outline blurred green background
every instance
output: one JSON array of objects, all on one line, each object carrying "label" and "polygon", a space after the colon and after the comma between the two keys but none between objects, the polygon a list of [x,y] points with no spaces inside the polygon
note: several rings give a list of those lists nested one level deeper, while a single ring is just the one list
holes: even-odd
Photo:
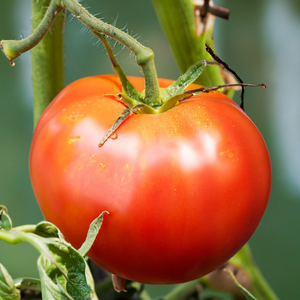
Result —
[{"label": "blurred green background", "polygon": [[[267,84],[269,89],[246,89],[246,111],[263,134],[270,152],[273,169],[273,184],[270,202],[263,220],[251,240],[250,244],[256,261],[266,278],[281,299],[299,299],[300,235],[300,102],[298,89],[300,77],[300,0],[255,0],[249,1],[227,0],[219,1],[215,0],[216,4],[225,6],[231,10],[231,21],[217,20],[214,34],[218,53],[246,82]],[[28,171],[28,156],[33,129],[32,122],[32,96],[30,54],[26,53],[16,60],[16,67],[11,67],[4,55],[0,55],[0,188],[0,203],[6,205],[15,225],[37,223],[43,219],[32,192]],[[150,0],[83,0],[83,5],[109,22],[116,20],[119,28],[125,27],[144,44],[152,48],[156,55],[156,63],[159,76],[174,79],[180,74],[166,39],[160,27]],[[68,15],[66,25],[66,81],[69,83],[81,77],[97,74],[112,73],[109,60],[103,48],[79,21]],[[30,35],[31,0],[11,0],[0,2],[0,39],[18,39]],[[13,246],[0,241],[0,261],[9,271],[14,278],[24,276],[38,276],[35,262],[38,252],[27,244]],[[117,57],[128,75],[140,75],[140,70],[127,50],[116,47],[115,51],[120,52]],[[156,287],[151,290],[154,296],[159,294],[165,287]]]}]

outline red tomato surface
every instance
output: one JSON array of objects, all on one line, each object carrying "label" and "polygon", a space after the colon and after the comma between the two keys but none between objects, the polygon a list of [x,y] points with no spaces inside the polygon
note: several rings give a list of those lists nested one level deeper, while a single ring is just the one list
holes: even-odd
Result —
[{"label": "red tomato surface", "polygon": [[[124,278],[146,283],[164,284],[184,282],[198,278],[210,272],[221,265],[236,253],[250,238],[263,216],[269,197],[271,181],[271,168],[267,148],[259,131],[243,111],[230,99],[224,95],[216,92],[194,96],[165,112],[157,115],[133,114],[119,127],[116,133],[99,149],[98,143],[124,109],[124,105],[110,95],[121,93],[121,86],[116,76],[108,75],[81,79],[67,86],[54,100],[41,117],[34,134],[30,156],[30,173],[35,194],[45,218],[58,226],[68,241],[78,248],[85,240],[89,225],[102,211],[107,210],[100,232],[88,255],[98,264],[108,271]],[[130,80],[138,90],[143,90],[144,79],[131,77]],[[169,85],[171,80],[160,80],[161,88]]]}]

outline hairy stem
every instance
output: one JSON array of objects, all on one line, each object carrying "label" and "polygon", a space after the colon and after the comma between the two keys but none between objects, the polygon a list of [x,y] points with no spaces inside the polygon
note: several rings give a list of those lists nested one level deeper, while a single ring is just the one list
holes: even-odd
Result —
[{"label": "hairy stem", "polygon": [[136,57],[136,61],[138,65],[142,68],[145,78],[145,103],[155,105],[161,104],[160,97],[158,81],[155,67],[154,62],[154,54],[152,50],[144,46],[131,36],[119,29],[110,24],[108,24],[95,17],[82,7],[77,1],[71,0],[63,0],[61,1],[68,10],[73,14],[82,22],[94,32],[100,33],[110,37],[116,40],[124,45],[133,52]]},{"label": "hairy stem", "polygon": [[[1,46],[2,49],[11,62],[22,53],[31,49],[39,43],[41,53],[43,57],[52,57],[57,55],[56,50],[60,56],[60,50],[55,49],[62,46],[62,41],[53,41],[46,46],[40,46],[41,43],[47,44],[43,41],[48,37],[50,42],[50,35],[54,40],[56,36],[62,38],[62,30],[53,27],[58,21],[53,24],[50,32],[45,36],[54,20],[59,14],[60,10],[68,9],[73,14],[82,22],[95,33],[103,34],[116,40],[124,45],[133,52],[136,57],[137,64],[141,67],[145,77],[145,98],[144,102],[154,107],[161,104],[160,91],[154,61],[154,52],[149,48],[144,46],[131,36],[110,24],[106,23],[92,15],[75,0],[39,0],[41,1],[32,0],[33,12],[33,33],[28,37],[22,41],[2,41]],[[33,66],[38,66],[44,62],[40,60],[37,63],[33,63]],[[57,63],[63,68],[60,58]],[[44,74],[53,75],[45,70]],[[43,10],[49,5],[47,12]],[[53,49],[53,52],[48,49]],[[52,63],[55,61],[53,58]]]},{"label": "hairy stem", "polygon": [[[41,41],[48,31],[56,16],[60,10],[57,6],[55,2],[50,2],[50,0],[39,1],[32,0],[33,7],[32,32],[28,37],[22,40],[9,40],[1,42],[2,49],[5,54],[9,59],[12,65],[14,65],[13,60],[19,56],[23,53],[31,49],[35,46]],[[49,6],[45,14],[45,8],[49,5]]]}]

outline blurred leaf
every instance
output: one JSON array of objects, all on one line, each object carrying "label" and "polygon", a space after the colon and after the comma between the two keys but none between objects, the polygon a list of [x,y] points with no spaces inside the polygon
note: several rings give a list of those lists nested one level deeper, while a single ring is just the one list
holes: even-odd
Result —
[{"label": "blurred leaf", "polygon": [[8,214],[7,208],[5,206],[1,205],[0,208],[0,229],[7,230],[7,231],[11,229],[12,227],[12,222]]},{"label": "blurred leaf", "polygon": [[1,263],[0,265],[0,300],[16,300],[20,299],[20,292],[21,291],[17,290],[11,277],[7,271]]},{"label": "blurred leaf", "polygon": [[200,293],[201,297],[201,300],[215,299],[222,300],[232,300],[234,299],[232,295],[222,292],[215,291],[208,288],[206,288]]},{"label": "blurred leaf", "polygon": [[8,210],[6,206],[2,205],[0,205],[0,209],[1,213],[3,211],[7,213],[8,213]]},{"label": "blurred leaf", "polygon": [[15,287],[19,289],[20,290],[24,289],[31,290],[35,290],[40,291],[41,289],[41,283],[39,279],[31,278],[17,278],[19,279],[15,279],[14,282]]}]

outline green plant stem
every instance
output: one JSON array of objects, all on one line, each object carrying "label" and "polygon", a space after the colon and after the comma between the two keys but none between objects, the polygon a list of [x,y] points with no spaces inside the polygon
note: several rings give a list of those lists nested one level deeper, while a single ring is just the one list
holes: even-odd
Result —
[{"label": "green plant stem", "polygon": [[[137,94],[139,94],[128,80],[125,74],[120,66],[117,61],[114,55],[109,43],[104,35],[100,34],[101,33],[94,32],[95,36],[100,39],[103,44],[110,59],[114,70],[118,76],[123,88],[122,92],[123,96],[123,101],[127,106],[131,108],[138,104],[132,97],[131,93],[133,92]],[[129,97],[125,97],[125,93],[127,96]],[[126,98],[127,102],[124,102]]]},{"label": "green plant stem", "polygon": [[[43,111],[59,92],[64,88],[65,84],[64,57],[64,42],[63,38],[65,17],[65,11],[56,5],[54,1],[46,0],[32,0],[32,29],[33,33],[25,39],[19,42],[19,55],[24,52],[34,47],[31,52],[32,62],[32,74],[34,98],[34,126],[36,124]],[[52,23],[51,29],[48,33],[49,27]],[[24,48],[20,49],[23,44],[25,44]],[[49,4],[49,7],[47,11],[46,10]]]},{"label": "green plant stem", "polygon": [[13,229],[17,231],[28,232],[34,233],[36,230],[36,225],[21,225],[23,226],[14,227]]},{"label": "green plant stem", "polygon": [[[44,42],[50,34],[53,38],[57,37],[61,39],[63,26],[61,28],[55,27],[57,20],[54,23],[49,33],[47,33],[55,17],[58,18],[59,12],[61,10],[67,9],[89,28],[94,32],[103,34],[112,38],[123,44],[135,54],[137,64],[141,67],[145,77],[145,103],[154,106],[161,105],[160,91],[154,61],[154,53],[150,48],[146,47],[141,44],[131,36],[110,24],[108,24],[95,17],[85,9],[75,0],[47,0],[41,1],[32,0],[33,12],[33,33],[22,41],[2,41],[1,47],[6,56],[12,61],[22,53],[29,50],[39,43],[41,54],[44,58],[52,56],[52,64],[55,60],[56,53],[61,51],[56,49],[58,45],[60,49],[62,45],[61,40],[59,43],[53,39],[51,43]],[[41,86],[37,84],[45,81],[39,79],[34,81],[35,91]],[[43,62],[39,59],[36,64],[34,61],[32,65],[37,67]],[[52,73],[45,69],[43,73],[52,76]],[[46,15],[43,11],[44,7],[49,5]],[[61,68],[65,65],[59,60]],[[35,68],[33,74],[39,73]],[[53,49],[54,53],[49,49]],[[39,51],[35,49],[32,51]]]},{"label": "green plant stem", "polygon": [[[13,65],[13,60],[19,56],[23,53],[31,49],[39,43],[44,37],[48,31],[54,20],[57,14],[61,9],[55,3],[48,0],[40,1],[32,0],[33,15],[32,24],[33,30],[31,34],[26,38],[22,40],[9,40],[1,42],[2,48],[3,51]],[[49,7],[48,8],[45,14],[45,7]]]},{"label": "green plant stem", "polygon": [[200,285],[200,281],[198,280],[194,280],[196,281],[192,281],[184,283],[181,284],[176,287],[169,293],[163,297],[163,300],[180,300],[184,299],[189,295],[196,291],[196,287]]},{"label": "green plant stem", "polygon": [[112,281],[111,276],[104,279],[104,280],[100,282],[95,285],[95,289],[96,293],[100,299],[106,294],[113,289],[113,285]]},{"label": "green plant stem", "polygon": [[258,268],[254,269],[256,270],[253,270],[255,280],[255,284],[252,290],[251,291],[253,295],[259,299],[275,300],[279,300],[279,299],[271,288],[262,274]]},{"label": "green plant stem", "polygon": [[43,239],[42,238],[34,234],[29,233],[25,233],[17,230],[12,229],[11,231],[0,230],[0,239],[7,242],[7,243],[14,244],[18,244],[25,241],[34,246],[41,253],[45,252],[45,247],[42,246],[42,243],[38,242]]},{"label": "green plant stem", "polygon": [[238,253],[228,261],[244,269],[250,276],[253,282],[253,286],[250,291],[254,296],[260,300],[279,300],[278,298],[263,276],[259,269],[256,265],[253,259],[250,248],[247,243]]},{"label": "green plant stem", "polygon": [[[65,16],[65,11],[53,1],[49,0],[32,0],[32,33],[26,38],[22,40],[11,40],[1,41],[0,47],[9,60],[12,66],[14,65],[14,60],[23,53],[32,49],[32,72],[34,100],[34,124],[35,126],[40,116],[44,110],[53,99],[62,89],[65,85],[64,74],[64,67],[63,36]],[[50,28],[50,26],[52,31],[48,32]]]},{"label": "green plant stem", "polygon": [[145,78],[145,103],[155,105],[161,104],[160,97],[158,81],[155,67],[154,62],[154,54],[152,50],[144,46],[131,36],[119,29],[110,24],[108,24],[95,17],[82,7],[77,1],[71,0],[62,0],[63,5],[73,14],[88,27],[94,32],[102,33],[116,40],[124,45],[134,53],[136,57],[136,61],[138,65],[142,68]]},{"label": "green plant stem", "polygon": [[[143,289],[139,294],[139,299],[144,300],[152,300],[152,299],[145,289],[143,287]],[[136,282],[131,282],[131,286],[137,289],[138,290],[140,290],[142,285],[143,285],[143,284]]]},{"label": "green plant stem", "polygon": [[112,66],[114,70],[117,74],[121,82],[123,87],[127,87],[126,86],[128,83],[128,81],[125,74],[118,63],[108,42],[105,36],[96,32],[94,32],[95,36],[99,39],[100,39],[104,46],[106,51],[107,52],[112,64]]},{"label": "green plant stem", "polygon": [[[168,38],[178,64],[183,74],[189,67],[202,60],[212,60],[212,59],[205,49],[205,42],[214,50],[214,43],[212,35],[213,26],[206,31],[197,36],[196,33],[194,9],[194,4],[192,0],[179,0],[175,1],[171,0],[151,0],[154,6],[158,17],[163,28]],[[224,84],[224,81],[222,76],[220,66],[209,66],[205,71],[195,82],[204,86],[208,86]]]},{"label": "green plant stem", "polygon": [[[95,285],[95,289],[96,293],[100,300],[101,299],[110,299],[108,300],[120,299],[119,294],[115,292],[113,292],[113,285],[112,281],[111,276],[107,278],[100,282]],[[144,300],[152,300],[152,299],[149,295],[145,289],[143,289],[139,294],[139,298],[137,299]],[[136,290],[140,290],[141,286],[141,284],[137,282],[132,282],[131,281],[130,286],[135,288]],[[128,299],[130,298],[125,296],[128,294],[125,294],[124,298],[121,299]],[[130,299],[132,299],[131,296]]]}]

